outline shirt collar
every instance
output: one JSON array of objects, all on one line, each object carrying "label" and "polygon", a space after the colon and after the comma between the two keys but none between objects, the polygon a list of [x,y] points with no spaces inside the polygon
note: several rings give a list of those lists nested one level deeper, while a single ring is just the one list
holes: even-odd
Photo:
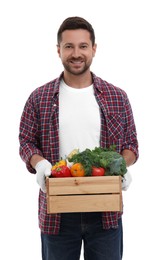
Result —
[{"label": "shirt collar", "polygon": [[[102,84],[102,80],[98,77],[92,72],[91,71],[93,82],[94,87],[95,91],[96,89],[100,92],[103,92]],[[59,91],[59,89],[60,83],[63,78],[63,73],[65,72],[62,72],[58,78],[56,80],[54,88],[54,93],[58,93]]]}]

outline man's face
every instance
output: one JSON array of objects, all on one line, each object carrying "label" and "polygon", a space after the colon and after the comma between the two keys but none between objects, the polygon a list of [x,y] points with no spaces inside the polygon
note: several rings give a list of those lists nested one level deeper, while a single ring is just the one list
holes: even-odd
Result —
[{"label": "man's face", "polygon": [[96,51],[96,45],[92,46],[92,43],[90,38],[90,34],[87,30],[81,29],[78,29],[74,30],[65,30],[62,34],[62,39],[59,46],[57,48],[59,56],[66,71],[74,75],[80,75],[87,71],[89,69]]}]

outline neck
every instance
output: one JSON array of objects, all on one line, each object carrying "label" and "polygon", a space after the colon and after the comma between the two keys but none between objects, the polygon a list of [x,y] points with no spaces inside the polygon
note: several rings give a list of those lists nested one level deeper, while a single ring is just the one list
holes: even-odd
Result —
[{"label": "neck", "polygon": [[67,85],[72,87],[75,88],[84,88],[90,86],[92,83],[92,76],[90,71],[87,72],[83,74],[79,75],[73,75],[69,73],[66,71],[64,71],[64,75],[63,76],[64,80]]}]

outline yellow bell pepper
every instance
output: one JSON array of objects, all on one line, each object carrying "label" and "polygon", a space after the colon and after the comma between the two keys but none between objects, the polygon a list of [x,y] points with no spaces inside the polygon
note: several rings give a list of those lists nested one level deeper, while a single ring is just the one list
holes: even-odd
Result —
[{"label": "yellow bell pepper", "polygon": [[54,170],[60,167],[61,166],[66,166],[67,164],[66,160],[60,160],[60,161],[56,163],[56,164],[52,166],[52,170]]}]

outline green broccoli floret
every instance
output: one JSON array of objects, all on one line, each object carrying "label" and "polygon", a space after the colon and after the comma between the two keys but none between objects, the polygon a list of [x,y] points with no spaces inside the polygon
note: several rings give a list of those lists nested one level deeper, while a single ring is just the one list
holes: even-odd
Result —
[{"label": "green broccoli floret", "polygon": [[123,176],[126,172],[127,171],[126,167],[126,163],[123,157],[118,153],[114,151],[105,151],[101,153],[100,165],[106,169],[107,170],[106,175],[121,175]]}]

